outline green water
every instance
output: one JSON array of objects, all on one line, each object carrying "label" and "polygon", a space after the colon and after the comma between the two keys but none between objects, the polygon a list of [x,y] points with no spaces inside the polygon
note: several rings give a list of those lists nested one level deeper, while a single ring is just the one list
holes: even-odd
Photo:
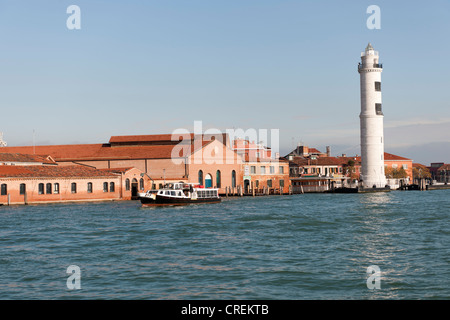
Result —
[{"label": "green water", "polygon": [[[219,204],[207,204],[184,207],[142,208],[139,202],[128,202],[65,204],[0,207],[0,299],[297,299],[450,299],[450,190],[412,191],[371,194],[310,194],[287,196],[251,197],[225,199]],[[380,288],[369,289],[367,283],[367,267],[377,265],[382,273],[379,279]],[[67,267],[74,264],[80,268],[79,289],[69,289]]]}]

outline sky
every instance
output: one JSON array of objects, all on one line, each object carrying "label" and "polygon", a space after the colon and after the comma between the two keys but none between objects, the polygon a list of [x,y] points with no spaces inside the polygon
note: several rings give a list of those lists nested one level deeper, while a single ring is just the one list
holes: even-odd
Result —
[{"label": "sky", "polygon": [[[385,151],[410,158],[419,163],[450,162],[450,40],[450,2],[446,0],[422,1],[405,1],[195,0],[116,1],[112,0],[43,0],[39,1],[0,0],[0,130],[9,146],[54,144],[103,143],[114,135],[160,134],[180,129],[193,130],[194,121],[201,121],[203,129],[279,130],[279,148],[282,156],[300,143],[323,151],[330,145],[332,155],[360,154],[359,120],[360,102],[358,63],[369,41],[378,52],[383,66],[382,81]],[[366,22],[373,15],[366,10],[371,4],[380,7],[380,29],[369,29]],[[67,24],[73,14],[66,9],[72,4],[80,8],[80,29],[68,29]]]}]

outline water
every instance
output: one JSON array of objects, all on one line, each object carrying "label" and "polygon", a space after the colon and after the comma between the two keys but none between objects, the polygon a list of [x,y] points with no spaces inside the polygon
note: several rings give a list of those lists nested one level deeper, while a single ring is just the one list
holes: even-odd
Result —
[{"label": "water", "polygon": [[[310,194],[289,196],[251,197],[226,199],[220,204],[208,204],[185,207],[142,208],[138,202],[64,204],[0,207],[0,299],[288,299],[450,299],[450,190],[431,191],[413,191],[370,194]],[[70,265],[78,265],[81,271],[81,290],[68,290],[66,269]],[[369,290],[367,286],[367,267],[375,265],[381,269],[380,289]]]}]

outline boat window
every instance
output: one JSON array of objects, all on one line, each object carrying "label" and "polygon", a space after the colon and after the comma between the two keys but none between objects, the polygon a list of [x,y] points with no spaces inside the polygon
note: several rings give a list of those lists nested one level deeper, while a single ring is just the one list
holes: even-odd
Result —
[{"label": "boat window", "polygon": [[159,191],[158,194],[162,195],[163,193],[163,191]]},{"label": "boat window", "polygon": [[181,198],[182,194],[180,190],[178,193],[178,197],[179,195]]},{"label": "boat window", "polygon": [[170,191],[165,191],[165,195],[170,195]]},{"label": "boat window", "polygon": [[176,195],[176,192],[175,191],[171,191],[171,195],[174,196]]}]

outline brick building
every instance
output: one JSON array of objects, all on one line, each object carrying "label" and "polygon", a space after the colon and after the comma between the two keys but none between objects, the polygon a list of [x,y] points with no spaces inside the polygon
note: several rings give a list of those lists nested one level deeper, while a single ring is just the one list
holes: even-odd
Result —
[{"label": "brick building", "polygon": [[62,167],[58,166],[34,165],[5,165],[0,167],[0,204],[21,204],[78,201],[121,200],[120,175],[82,166],[66,166]]},{"label": "brick building", "polygon": [[[225,193],[225,187],[236,187],[242,184],[242,159],[230,148],[227,134],[209,135],[179,134],[181,135],[164,134],[158,135],[112,136],[108,143],[100,144],[58,145],[13,147],[5,147],[1,149],[7,152],[37,154],[43,154],[50,155],[59,166],[76,165],[88,166],[97,169],[137,168],[151,181],[149,186],[145,185],[143,189],[160,188],[166,183],[182,181],[210,186],[218,187],[220,193]],[[139,179],[135,179],[139,182],[131,182],[132,197],[136,195],[136,190],[140,190]]]}]

